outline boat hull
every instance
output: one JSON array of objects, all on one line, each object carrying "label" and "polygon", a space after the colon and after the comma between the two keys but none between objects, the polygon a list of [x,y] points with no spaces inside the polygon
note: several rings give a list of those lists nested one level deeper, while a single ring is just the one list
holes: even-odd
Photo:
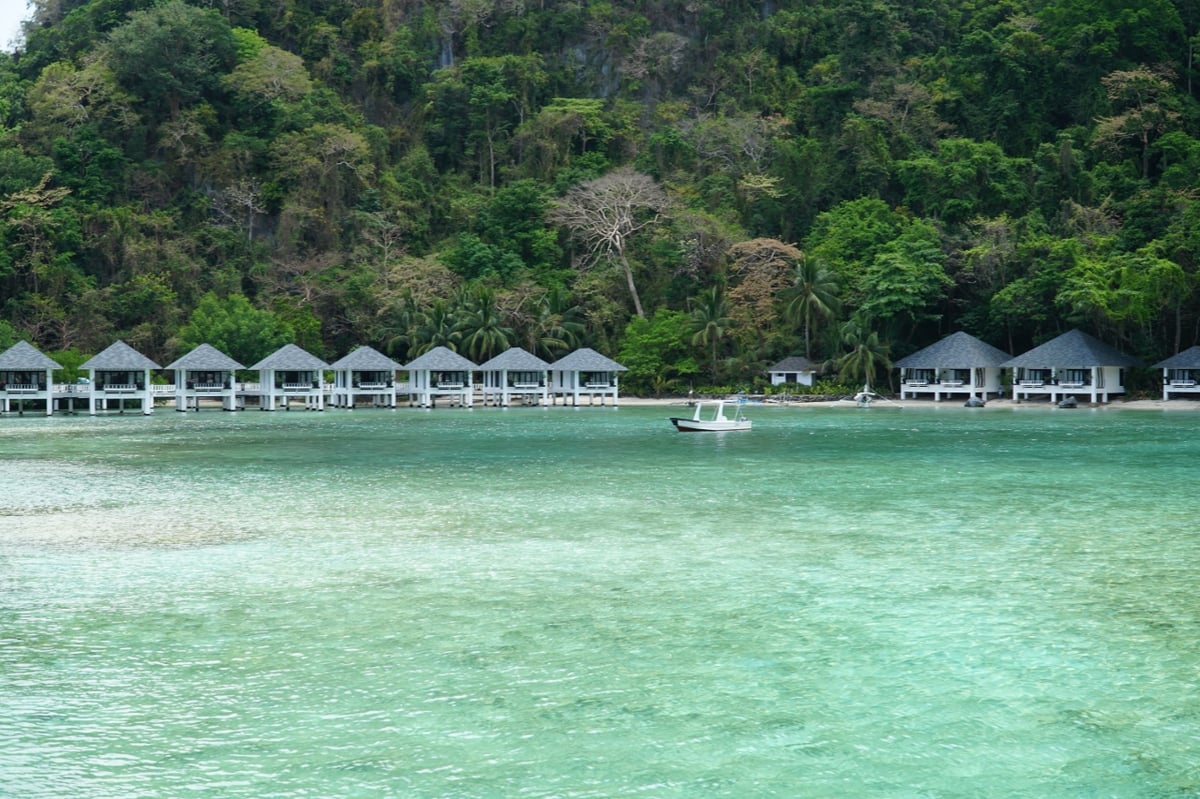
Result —
[{"label": "boat hull", "polygon": [[747,420],[715,421],[707,421],[688,418],[671,417],[670,421],[679,432],[715,432],[751,430],[751,422]]}]

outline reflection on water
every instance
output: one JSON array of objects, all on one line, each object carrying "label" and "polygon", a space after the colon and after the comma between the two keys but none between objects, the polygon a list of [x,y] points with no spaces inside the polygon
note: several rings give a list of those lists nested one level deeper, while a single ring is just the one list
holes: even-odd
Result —
[{"label": "reflection on water", "polygon": [[0,420],[0,795],[28,797],[500,797],[1192,796],[1200,794],[1197,571],[1200,549],[1190,499],[1200,440],[1191,414],[754,409],[754,431],[727,436],[677,435],[660,408],[174,415],[132,419]]}]

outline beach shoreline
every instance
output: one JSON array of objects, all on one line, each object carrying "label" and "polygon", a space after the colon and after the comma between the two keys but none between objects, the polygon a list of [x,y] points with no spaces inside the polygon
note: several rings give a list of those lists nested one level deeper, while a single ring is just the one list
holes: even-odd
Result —
[{"label": "beach shoreline", "polygon": [[[1184,399],[1123,399],[1118,397],[1107,403],[1092,404],[1080,402],[1077,410],[1130,410],[1175,412],[1200,411],[1200,400]],[[692,409],[697,402],[715,402],[723,398],[727,403],[737,403],[738,395],[689,397],[681,396],[656,398],[621,395],[616,405],[630,407],[656,407],[682,409]],[[853,398],[810,400],[754,396],[746,401],[751,407],[769,407],[794,409],[813,408],[858,408]],[[898,399],[883,397],[872,402],[874,407],[937,410],[963,407],[963,399],[959,398],[939,401],[923,398]],[[1016,401],[1010,398],[988,399],[982,410],[1063,410],[1047,400],[1035,401]],[[219,401],[200,400],[204,410],[218,410],[222,407]],[[613,407],[610,399],[602,404],[583,403],[578,407]],[[559,401],[545,407],[572,407],[567,403]],[[164,403],[157,406],[160,410],[173,409],[173,403]],[[410,403],[400,401],[396,407],[412,407]],[[473,407],[481,408],[490,406],[476,402]],[[329,410],[342,410],[331,406]]]},{"label": "beach shoreline", "polygon": [[[1116,398],[1107,403],[1090,404],[1081,402],[1076,409],[1163,411],[1175,412],[1200,411],[1200,401],[1185,399],[1127,399]],[[652,398],[621,396],[619,402],[621,406],[672,407],[693,407],[696,401],[716,401],[720,397],[704,397],[700,398],[674,397]],[[754,399],[752,404],[783,408],[824,408],[837,407],[852,408],[857,406],[852,399],[806,401],[800,400],[779,400],[769,398],[765,400]],[[930,399],[890,399],[884,398],[876,401],[876,407],[894,407],[918,409],[932,409],[963,407],[963,401],[958,399],[936,402]],[[1009,398],[989,399],[981,410],[1060,410],[1055,404],[1048,401],[1016,401]],[[735,401],[737,397],[725,397],[726,401]]]}]

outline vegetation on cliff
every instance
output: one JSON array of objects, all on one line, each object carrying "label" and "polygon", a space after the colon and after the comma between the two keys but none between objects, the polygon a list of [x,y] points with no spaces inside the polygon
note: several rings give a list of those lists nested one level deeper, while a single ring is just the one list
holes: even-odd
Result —
[{"label": "vegetation on cliff", "polygon": [[39,0],[22,49],[0,62],[0,345],[25,337],[47,351],[95,351],[119,337],[163,363],[218,332],[252,351],[287,339],[327,357],[366,342],[404,361],[439,343],[481,360],[513,344],[548,358],[584,344],[631,362],[631,389],[748,382],[779,357],[798,353],[836,365],[864,346],[874,347],[873,369],[961,328],[1015,354],[1074,326],[1135,354],[1156,360],[1200,341],[1197,68],[1200,5],[1189,0],[1010,0],[999,2],[852,0],[800,2],[435,0]]}]

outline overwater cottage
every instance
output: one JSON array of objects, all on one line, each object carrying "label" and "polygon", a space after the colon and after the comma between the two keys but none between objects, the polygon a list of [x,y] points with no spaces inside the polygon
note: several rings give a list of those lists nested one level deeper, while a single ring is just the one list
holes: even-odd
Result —
[{"label": "overwater cottage", "polygon": [[1162,369],[1163,391],[1163,400],[1169,400],[1172,394],[1179,395],[1200,395],[1200,346],[1193,346],[1156,364],[1154,368]]},{"label": "overwater cottage", "polygon": [[792,384],[808,386],[812,386],[817,367],[808,358],[801,356],[792,356],[783,359],[768,369],[769,378],[772,385]]},{"label": "overwater cottage", "polygon": [[627,368],[589,348],[581,348],[551,364],[551,392],[554,398],[563,397],[564,405],[569,397],[571,404],[577,406],[581,396],[587,396],[589,406],[598,397],[601,405],[610,397],[614,406],[619,403],[619,385],[618,372],[627,371]]},{"label": "overwater cottage", "polygon": [[473,402],[473,372],[478,368],[473,362],[444,346],[438,346],[420,356],[404,367],[410,374],[410,395],[420,407],[433,408],[438,397],[447,397],[451,404],[470,408]]},{"label": "overwater cottage", "polygon": [[334,380],[330,395],[330,403],[333,407],[353,409],[360,397],[368,398],[374,407],[396,408],[396,372],[403,366],[369,346],[361,346],[330,365],[334,372]]},{"label": "overwater cottage", "polygon": [[550,365],[542,359],[519,347],[512,347],[481,365],[483,402],[498,404],[503,407],[508,407],[513,398],[528,403],[542,405],[548,405],[548,372]]},{"label": "overwater cottage", "polygon": [[900,399],[930,396],[935,401],[953,397],[974,397],[985,400],[992,394],[1000,397],[1003,391],[1001,382],[1002,364],[1012,359],[1011,355],[967,333],[959,331],[923,349],[897,361],[894,365],[900,372]]},{"label": "overwater cottage", "polygon": [[27,402],[43,403],[46,416],[53,414],[53,371],[63,367],[26,341],[21,341],[0,354],[0,413],[9,413],[15,407],[19,415],[24,412]]},{"label": "overwater cottage", "polygon": [[1124,394],[1124,368],[1142,365],[1140,361],[1079,330],[1072,330],[1025,353],[1009,360],[1002,365],[1013,370],[1012,396],[1014,401],[1039,396],[1048,396],[1050,402],[1056,402],[1066,397],[1087,398],[1090,403],[1106,403],[1112,395]]},{"label": "overwater cottage", "polygon": [[80,368],[88,372],[89,380],[89,414],[94,416],[100,411],[110,410],[114,405],[119,412],[124,413],[127,403],[140,404],[140,410],[145,416],[153,413],[153,396],[151,386],[151,371],[161,369],[159,365],[124,342],[120,340],[82,364]]},{"label": "overwater cottage", "polygon": [[190,408],[199,411],[201,399],[218,400],[223,410],[232,411],[238,410],[237,399],[236,370],[246,367],[209,344],[203,343],[165,368],[174,371],[175,401],[177,412],[187,412]]},{"label": "overwater cottage", "polygon": [[295,344],[287,344],[250,368],[259,371],[259,410],[273,411],[279,406],[288,411],[293,402],[301,402],[304,409],[323,411],[325,393],[324,370],[330,368],[328,364]]}]

